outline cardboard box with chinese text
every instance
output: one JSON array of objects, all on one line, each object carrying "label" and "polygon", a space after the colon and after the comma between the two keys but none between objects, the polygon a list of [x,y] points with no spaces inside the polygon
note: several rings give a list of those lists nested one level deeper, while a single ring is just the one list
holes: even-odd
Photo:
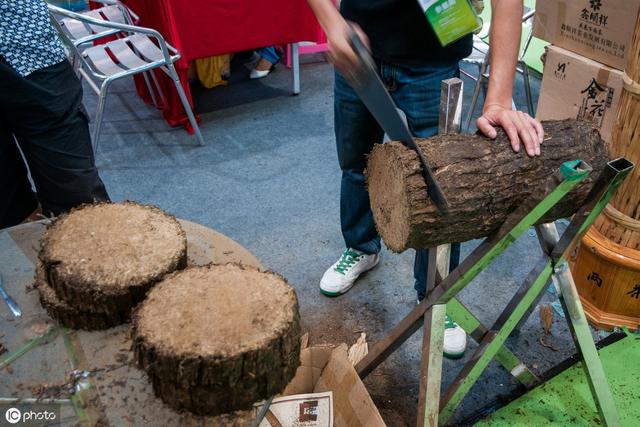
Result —
[{"label": "cardboard box with chinese text", "polygon": [[620,70],[624,69],[631,45],[631,39],[633,34],[640,5],[640,0],[537,0],[533,31],[534,36],[571,51],[582,55]]},{"label": "cardboard box with chinese text", "polygon": [[602,137],[608,144],[611,140],[611,134],[616,118],[620,96],[623,84],[621,71],[609,67],[556,46],[550,46],[547,53],[536,116],[540,120],[576,118],[592,122],[600,131]]}]

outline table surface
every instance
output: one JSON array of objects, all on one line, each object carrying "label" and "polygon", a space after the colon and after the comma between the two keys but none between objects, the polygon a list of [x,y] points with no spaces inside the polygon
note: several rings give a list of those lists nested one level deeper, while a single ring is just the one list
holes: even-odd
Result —
[{"label": "table surface", "polygon": [[[128,324],[102,331],[68,330],[57,325],[40,305],[37,292],[31,288],[40,238],[46,227],[44,220],[0,231],[0,268],[6,289],[23,311],[23,316],[17,320],[13,318],[4,302],[0,301],[0,341],[9,351],[0,356],[0,365],[15,353],[44,338],[44,343],[35,346],[2,370],[0,385],[0,398],[19,398],[42,397],[66,399],[70,396],[59,390],[59,385],[69,385],[69,374],[75,370],[90,372],[88,381],[81,385],[90,385],[80,393],[89,403],[84,411],[74,410],[74,405],[65,403],[60,407],[64,425],[74,425],[85,416],[91,425],[100,420],[107,420],[107,425],[192,426],[246,425],[255,413],[249,411],[218,417],[199,417],[174,412],[155,397],[147,375],[132,364],[130,329]],[[244,248],[224,235],[192,222],[179,220],[187,236],[189,265],[236,262],[263,268],[258,260]]]},{"label": "table surface", "polygon": [[[189,61],[208,57],[264,47],[305,41],[324,42],[326,38],[314,15],[305,0],[271,0],[265,1],[229,0],[124,0],[125,4],[133,10],[140,18],[138,25],[153,28],[159,31],[171,45],[180,51],[182,57],[174,64],[188,99],[193,107],[188,80]],[[163,73],[157,72],[159,83],[167,102],[162,108],[162,116],[172,126],[182,125],[191,131],[186,114],[171,79]],[[148,104],[151,100],[144,82],[140,76],[136,76],[136,86],[138,93]]]}]

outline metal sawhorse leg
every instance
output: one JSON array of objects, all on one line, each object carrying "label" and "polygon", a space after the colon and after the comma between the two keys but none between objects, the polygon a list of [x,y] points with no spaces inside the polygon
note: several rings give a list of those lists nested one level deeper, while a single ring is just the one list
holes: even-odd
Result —
[{"label": "metal sawhorse leg", "polygon": [[[425,334],[423,342],[422,381],[424,385],[424,397],[419,408],[422,425],[433,426],[446,423],[467,393],[493,358],[497,358],[504,365],[523,365],[503,347],[504,342],[553,275],[560,285],[563,304],[576,346],[584,358],[583,364],[600,414],[606,425],[619,425],[614,402],[566,261],[568,255],[604,207],[622,181],[633,168],[633,164],[622,158],[610,162],[595,183],[584,204],[574,216],[569,226],[559,239],[553,238],[550,225],[538,226],[545,251],[508,305],[491,328],[483,327],[454,297],[529,227],[539,222],[548,211],[589,175],[590,167],[578,160],[565,163],[556,174],[547,180],[544,192],[531,196],[509,216],[503,225],[490,236],[448,276],[434,286],[423,301],[415,308],[384,338],[374,346],[372,351],[355,367],[361,377],[365,377],[383,361],[421,326],[424,316]],[[463,326],[479,343],[479,347],[440,400],[443,328],[445,307],[449,302],[452,310],[449,314]]]},{"label": "metal sawhorse leg", "polygon": [[[460,133],[463,87],[463,82],[458,78],[442,80],[441,90],[438,134]],[[486,333],[488,329],[478,321],[469,310],[454,297],[447,305],[446,311],[474,340],[479,342]],[[450,257],[450,245],[444,245],[429,249],[429,268],[426,273],[427,281],[427,290],[430,290],[449,273]],[[494,358],[517,380],[527,388],[531,388],[539,382],[538,378],[507,348],[503,346]],[[423,408],[425,400],[426,380],[425,363],[421,367],[419,406]],[[423,343],[429,341],[431,328],[430,319],[425,318],[424,339]],[[424,425],[424,413],[420,411],[417,424]],[[429,346],[423,346],[423,361],[428,357]],[[439,325],[437,329],[443,329],[443,325]]]}]

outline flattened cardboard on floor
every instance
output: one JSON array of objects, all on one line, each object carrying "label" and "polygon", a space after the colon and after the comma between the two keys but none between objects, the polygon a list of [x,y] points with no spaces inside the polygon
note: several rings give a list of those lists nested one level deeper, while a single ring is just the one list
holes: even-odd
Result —
[{"label": "flattened cardboard on floor", "polygon": [[623,83],[622,78],[622,72],[609,67],[556,46],[549,46],[547,55],[540,92],[536,116],[540,120],[576,118],[592,122],[600,131],[602,138],[610,144],[612,130],[615,123]]},{"label": "flattened cardboard on floor", "polygon": [[335,348],[329,347],[312,347],[301,350],[301,364],[292,380],[282,394],[283,396],[303,393],[332,391],[334,406],[334,427],[385,427],[384,422],[365,387],[347,356],[347,347],[345,343]]},{"label": "flattened cardboard on floor", "polygon": [[640,0],[537,0],[533,31],[534,36],[620,70],[624,69],[626,65],[626,57],[630,54],[631,40],[640,6]]}]

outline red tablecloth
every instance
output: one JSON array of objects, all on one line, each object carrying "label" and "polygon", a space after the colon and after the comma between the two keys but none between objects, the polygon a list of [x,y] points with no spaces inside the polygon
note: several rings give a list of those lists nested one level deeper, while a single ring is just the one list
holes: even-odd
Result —
[{"label": "red tablecloth", "polygon": [[[123,0],[141,18],[138,25],[157,29],[170,44],[181,52],[182,58],[175,65],[186,93],[192,105],[191,96],[188,83],[188,61],[196,59],[268,46],[285,44],[302,41],[323,42],[325,39],[321,29],[305,0]],[[163,109],[163,116],[170,125],[183,125],[190,131],[187,118],[174,85],[164,73],[158,71],[158,78],[168,104]],[[147,90],[141,79],[136,79],[137,91],[145,100],[149,101]]]}]

